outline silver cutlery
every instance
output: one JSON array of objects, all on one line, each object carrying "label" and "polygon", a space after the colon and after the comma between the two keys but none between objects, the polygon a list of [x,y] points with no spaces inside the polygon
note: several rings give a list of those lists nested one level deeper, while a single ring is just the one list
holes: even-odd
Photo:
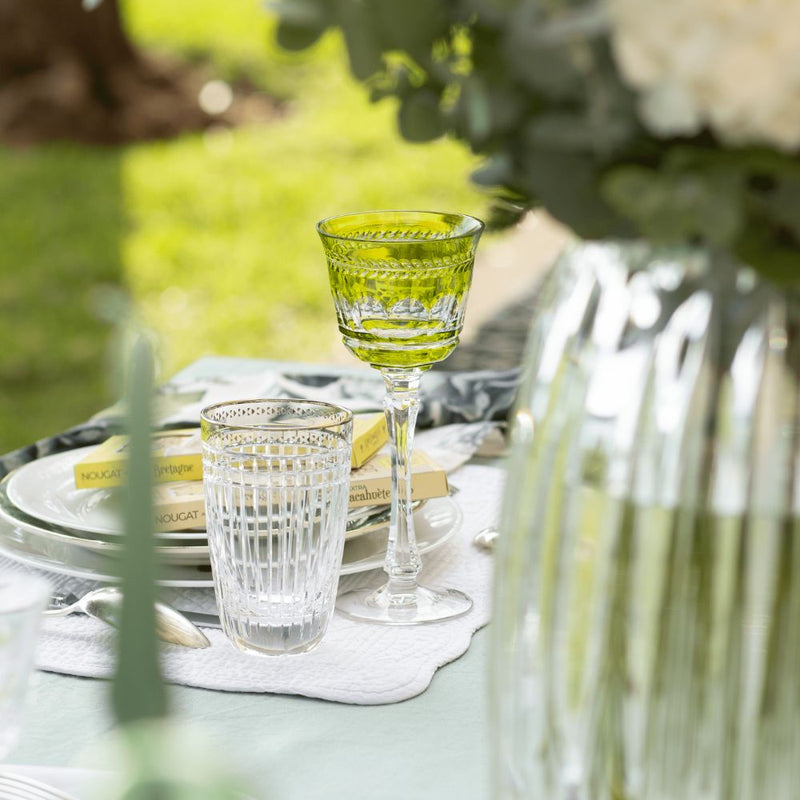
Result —
[{"label": "silver cutlery", "polygon": [[[79,598],[74,595],[57,595],[51,598],[50,606],[43,614],[51,617],[68,615],[74,613],[83,613],[100,620],[114,627],[118,627],[122,603],[122,591],[115,587],[102,587],[91,591]],[[198,649],[210,646],[209,640],[186,615],[160,602],[155,602],[156,635],[165,642]]]},{"label": "silver cutlery", "polygon": [[74,796],[66,793],[56,788],[24,775],[7,772],[0,772],[0,800],[77,800]]}]

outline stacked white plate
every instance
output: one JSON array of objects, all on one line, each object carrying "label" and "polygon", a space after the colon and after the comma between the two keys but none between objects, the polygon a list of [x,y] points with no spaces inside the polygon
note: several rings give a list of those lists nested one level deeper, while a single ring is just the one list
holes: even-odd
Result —
[{"label": "stacked white plate", "polygon": [[[99,580],[113,580],[117,570],[113,561],[120,555],[122,545],[116,493],[109,489],[75,489],[73,466],[90,451],[90,446],[50,456],[29,463],[11,473],[0,484],[0,555],[55,572]],[[156,547],[161,563],[162,586],[212,586],[207,537],[204,530],[155,532]],[[349,521],[341,574],[350,574],[382,567],[387,541],[388,511],[384,508],[352,509]],[[460,508],[449,498],[440,498],[423,503],[415,512],[415,526],[421,553],[443,544],[461,525]]]}]

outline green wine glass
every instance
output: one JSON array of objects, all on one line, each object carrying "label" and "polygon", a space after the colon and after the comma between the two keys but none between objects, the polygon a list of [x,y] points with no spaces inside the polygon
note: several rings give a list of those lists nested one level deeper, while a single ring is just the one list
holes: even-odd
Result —
[{"label": "green wine glass", "polygon": [[482,221],[467,215],[414,211],[375,211],[327,218],[317,224],[327,261],[331,289],[344,344],[361,360],[380,370],[386,385],[384,405],[389,430],[392,470],[391,515],[385,569],[389,581],[377,589],[362,589],[340,595],[336,608],[349,618],[394,625],[410,625],[445,620],[465,614],[472,606],[471,598],[457,589],[421,587],[417,582],[421,561],[415,537],[411,500],[411,455],[416,418],[419,406],[419,382],[423,372],[449,355],[457,345],[462,326],[477,244],[484,227]]}]

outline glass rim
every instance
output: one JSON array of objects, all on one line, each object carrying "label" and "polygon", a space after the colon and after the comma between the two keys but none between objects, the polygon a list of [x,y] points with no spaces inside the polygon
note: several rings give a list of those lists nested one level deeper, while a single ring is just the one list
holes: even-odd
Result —
[{"label": "glass rim", "polygon": [[386,238],[378,240],[367,236],[337,234],[325,229],[326,225],[335,221],[354,220],[364,217],[387,215],[413,215],[424,218],[440,218],[453,217],[468,221],[472,224],[468,230],[439,237],[437,241],[451,241],[464,238],[469,238],[481,233],[485,228],[485,223],[476,217],[459,212],[443,212],[424,210],[396,209],[378,209],[376,210],[338,214],[324,218],[317,223],[316,228],[320,236],[346,241],[384,242],[394,244],[430,242],[430,238],[422,237]]},{"label": "glass rim", "polygon": [[[203,408],[200,413],[200,422],[235,430],[258,431],[301,430],[321,430],[338,427],[353,422],[354,416],[352,411],[342,406],[330,402],[297,398],[254,398],[216,402]],[[284,404],[293,404],[305,406],[310,406],[334,412],[336,418],[324,420],[320,418],[303,419],[299,417],[289,422],[276,422],[252,423],[214,419],[208,415],[218,409],[260,404]]]}]

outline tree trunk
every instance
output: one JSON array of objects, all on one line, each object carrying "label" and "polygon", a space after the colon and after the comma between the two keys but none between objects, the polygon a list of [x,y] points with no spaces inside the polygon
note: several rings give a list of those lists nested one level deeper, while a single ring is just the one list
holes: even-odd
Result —
[{"label": "tree trunk", "polygon": [[91,11],[85,10],[80,0],[0,0],[0,141],[11,144],[25,144],[55,139],[66,139],[103,144],[172,136],[184,130],[203,128],[212,120],[197,104],[197,93],[203,81],[187,69],[157,61],[137,50],[126,35],[120,17],[117,0],[105,0]]}]

